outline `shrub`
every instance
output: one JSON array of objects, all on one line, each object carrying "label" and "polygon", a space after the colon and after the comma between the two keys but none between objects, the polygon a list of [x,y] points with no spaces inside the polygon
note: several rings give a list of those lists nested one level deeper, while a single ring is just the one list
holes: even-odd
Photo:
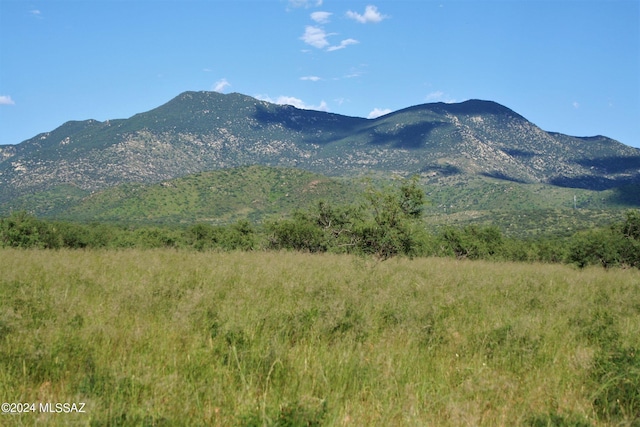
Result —
[{"label": "shrub", "polygon": [[626,212],[625,221],[607,228],[578,233],[572,237],[568,252],[567,261],[575,264],[582,268],[588,265],[601,265],[606,268],[619,265],[636,267],[640,268],[640,210]]},{"label": "shrub", "polygon": [[93,246],[94,242],[91,235],[90,229],[86,226],[64,222],[59,222],[54,224],[54,230],[59,234],[61,241],[63,247],[74,249],[87,248],[85,247]]},{"label": "shrub", "polygon": [[142,248],[152,248],[173,247],[177,246],[177,239],[169,230],[156,227],[146,227],[138,229],[133,232],[134,242],[134,246]]},{"label": "shrub", "polygon": [[320,202],[313,208],[307,211],[297,211],[292,219],[276,221],[267,225],[268,247],[272,249],[291,249],[312,252],[342,252],[374,255],[382,260],[398,255],[407,255],[412,256],[418,254],[424,238],[424,231],[415,226],[421,215],[424,202],[424,192],[418,187],[416,178],[403,182],[397,190],[393,188],[378,190],[370,186],[366,194],[364,204],[335,207],[326,202]]},{"label": "shrub", "polygon": [[503,237],[501,231],[496,227],[491,226],[487,227],[480,227],[472,225],[459,229],[447,226],[440,236],[445,253],[454,255],[458,258],[478,259],[495,257],[502,251],[504,243]]},{"label": "shrub", "polygon": [[578,265],[581,269],[588,265],[600,265],[606,268],[620,264],[620,247],[621,239],[610,230],[604,229],[578,233],[572,237],[568,252],[568,262]]},{"label": "shrub", "polygon": [[256,232],[253,226],[246,220],[239,220],[239,221],[224,229],[224,230],[220,237],[220,245],[223,249],[230,250],[252,250],[256,247],[257,241]]},{"label": "shrub", "polygon": [[255,230],[249,222],[245,220],[241,220],[227,227],[218,226],[214,226],[204,223],[200,223],[190,226],[184,234],[184,239],[187,245],[199,250],[213,249],[230,250],[251,250],[255,248],[257,239]]},{"label": "shrub", "polygon": [[266,228],[269,235],[268,242],[268,248],[273,249],[290,249],[308,252],[326,252],[327,248],[327,244],[325,241],[325,234],[321,228],[306,213],[296,212],[293,219],[274,222],[268,224]]},{"label": "shrub", "polygon": [[621,229],[622,234],[626,237],[640,242],[640,210],[633,210],[629,211],[625,214],[625,220],[622,224]]},{"label": "shrub", "polygon": [[48,223],[39,220],[23,211],[12,213],[7,219],[0,219],[0,246],[6,247],[29,248],[57,248],[61,246],[61,243],[53,231]]}]

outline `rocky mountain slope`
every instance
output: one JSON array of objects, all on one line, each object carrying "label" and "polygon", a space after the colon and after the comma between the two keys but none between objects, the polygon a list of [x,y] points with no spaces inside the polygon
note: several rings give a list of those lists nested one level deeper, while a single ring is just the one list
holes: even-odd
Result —
[{"label": "rocky mountain slope", "polygon": [[235,93],[226,95],[213,92],[185,92],[158,108],[129,118],[102,122],[94,120],[68,122],[53,131],[38,135],[17,145],[0,146],[0,203],[6,203],[17,197],[58,187],[95,191],[125,182],[154,183],[199,172],[252,164],[295,167],[331,176],[347,176],[372,173],[408,175],[418,173],[431,180],[456,176],[483,176],[523,183],[543,183],[561,186],[600,190],[640,182],[640,151],[603,136],[580,138],[544,131],[515,112],[494,102],[475,100],[454,104],[437,103],[414,106],[371,120],[277,105]]}]

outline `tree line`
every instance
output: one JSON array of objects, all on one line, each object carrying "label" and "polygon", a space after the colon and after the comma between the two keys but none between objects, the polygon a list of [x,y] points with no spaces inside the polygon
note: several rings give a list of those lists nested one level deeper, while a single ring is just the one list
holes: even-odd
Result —
[{"label": "tree line", "polygon": [[214,226],[203,222],[184,227],[141,226],[137,227],[100,223],[77,223],[39,219],[24,212],[16,212],[0,220],[0,247],[55,249],[66,248],[189,248],[197,250],[293,250],[316,253],[325,252],[370,255],[382,260],[397,256],[445,256],[469,259],[563,263],[570,263],[582,267],[600,265],[606,268],[617,266],[640,268],[640,210],[627,211],[624,220],[608,227],[579,232],[567,238],[542,237],[525,239],[504,236],[498,227],[470,225],[463,227],[445,227],[436,231],[429,231],[421,219],[425,202],[425,196],[416,179],[403,180],[399,185],[378,189],[370,185],[366,192],[363,203],[336,206],[322,200],[311,208],[294,212],[290,218],[272,219],[259,226],[243,220],[227,226]]}]

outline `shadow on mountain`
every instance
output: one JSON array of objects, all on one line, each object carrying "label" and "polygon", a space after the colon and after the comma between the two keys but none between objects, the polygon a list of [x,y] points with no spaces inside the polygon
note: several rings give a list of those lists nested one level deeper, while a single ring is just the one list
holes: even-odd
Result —
[{"label": "shadow on mountain", "polygon": [[460,174],[464,171],[462,169],[456,166],[449,164],[442,165],[436,164],[431,165],[427,165],[420,169],[420,173],[435,173],[446,177]]},{"label": "shadow on mountain", "polygon": [[[375,127],[373,133],[368,133],[369,144],[374,145],[390,145],[395,148],[406,149],[418,149],[424,147],[430,133],[436,129],[449,124],[445,122],[431,122],[427,123],[423,122],[404,126],[397,131],[385,132],[376,131]],[[367,132],[372,131],[368,128]]]},{"label": "shadow on mountain", "polygon": [[558,176],[550,179],[548,182],[553,185],[570,188],[578,188],[599,191],[622,187],[638,183],[640,180],[640,175],[620,177],[614,179],[590,175],[581,175],[583,176],[571,177]]},{"label": "shadow on mountain", "polygon": [[601,158],[586,158],[575,161],[582,166],[594,169],[600,173],[612,174],[613,173],[636,173],[640,171],[640,155],[636,156],[617,156]]},{"label": "shadow on mountain", "polygon": [[506,149],[502,149],[502,151],[510,156],[522,159],[529,159],[537,155],[537,153],[529,151],[522,150],[511,148],[512,149],[507,148]]},{"label": "shadow on mountain", "polygon": [[490,172],[484,172],[480,173],[480,175],[488,177],[512,182],[517,183],[527,183],[527,181],[513,177],[507,175],[502,172],[498,171],[492,171]]},{"label": "shadow on mountain", "polygon": [[261,126],[279,125],[289,130],[306,134],[313,134],[313,143],[324,144],[340,139],[353,132],[358,125],[366,119],[343,116],[324,112],[308,110],[301,110],[291,106],[282,106],[268,107],[257,105],[253,118],[259,122]]},{"label": "shadow on mountain", "polygon": [[614,189],[612,195],[607,199],[613,204],[631,207],[640,207],[640,184],[630,184]]}]

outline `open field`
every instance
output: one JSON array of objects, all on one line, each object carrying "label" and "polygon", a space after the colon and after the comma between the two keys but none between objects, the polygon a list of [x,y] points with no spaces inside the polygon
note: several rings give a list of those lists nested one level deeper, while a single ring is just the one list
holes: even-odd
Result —
[{"label": "open field", "polygon": [[[36,413],[0,414],[0,425],[172,426],[176,425],[387,426],[532,425],[638,425],[640,421],[640,270],[576,268],[558,265],[475,262],[436,258],[396,259],[380,262],[357,256],[276,252],[197,252],[182,250],[1,250],[0,255],[0,402],[35,403]],[[86,403],[83,413],[42,413],[40,403]]]}]

